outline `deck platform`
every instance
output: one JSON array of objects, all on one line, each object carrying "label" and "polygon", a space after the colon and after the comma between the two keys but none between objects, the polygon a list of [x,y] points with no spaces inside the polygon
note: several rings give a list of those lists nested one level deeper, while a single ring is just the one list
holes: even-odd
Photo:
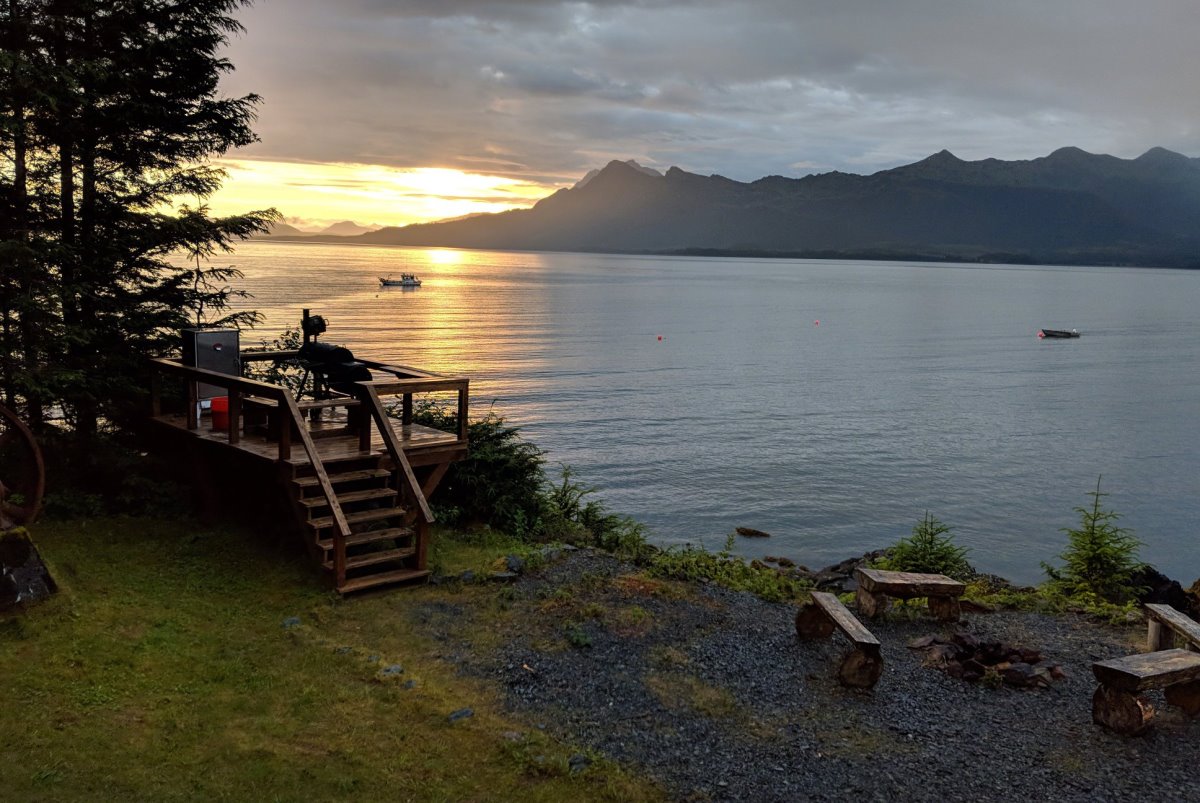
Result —
[{"label": "deck platform", "polygon": [[[296,398],[288,387],[184,365],[175,360],[151,359],[152,378],[150,426],[164,450],[176,452],[193,471],[193,482],[203,506],[234,512],[238,507],[221,498],[220,482],[236,476],[237,493],[250,495],[252,507],[279,507],[290,528],[297,532],[315,561],[330,574],[335,589],[344,593],[427,578],[426,555],[433,514],[428,502],[452,463],[468,457],[468,378],[443,376],[414,368],[364,361],[370,372],[305,398]],[[439,393],[456,395],[455,433],[444,431],[414,422],[414,395]],[[164,379],[183,382],[182,409],[165,410]],[[220,414],[203,410],[199,394],[201,385],[222,402]],[[242,361],[283,359],[293,352],[241,352]]]},{"label": "deck platform", "polygon": [[[390,425],[413,466],[420,466],[447,460],[459,460],[466,456],[467,447],[456,434],[417,424],[405,424],[395,419]],[[203,419],[195,429],[189,429],[186,414],[164,414],[151,418],[152,423],[179,433],[238,450],[249,456],[273,463],[278,460],[278,442],[263,435],[245,434],[234,444],[230,443],[227,430],[213,428],[210,420]],[[316,435],[314,441],[322,463],[368,457],[388,455],[386,446],[379,431],[372,431],[370,449],[361,450],[358,438],[349,436],[324,438],[319,435],[324,430],[342,429],[346,426],[345,415],[334,418],[326,416],[320,422],[309,422],[309,430]],[[303,450],[294,450],[284,462],[297,467],[311,465],[312,461]]]}]

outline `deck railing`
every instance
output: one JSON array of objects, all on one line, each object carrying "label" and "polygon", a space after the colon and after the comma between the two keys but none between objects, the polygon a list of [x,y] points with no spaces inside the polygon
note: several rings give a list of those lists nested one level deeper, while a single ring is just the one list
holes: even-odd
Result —
[{"label": "deck railing", "polygon": [[161,387],[157,378],[163,373],[178,376],[187,381],[187,426],[189,430],[198,429],[199,420],[197,384],[201,382],[226,389],[228,399],[228,437],[230,445],[236,445],[240,439],[243,394],[261,401],[273,401],[282,420],[279,429],[278,460],[290,460],[292,430],[297,433],[328,506],[333,523],[334,571],[339,585],[344,582],[346,571],[346,540],[350,534],[350,528],[332,486],[329,477],[295,400],[287,389],[267,383],[189,366],[168,359],[154,359],[150,361],[155,371],[151,403],[153,416],[161,415]]},{"label": "deck railing", "polygon": [[[187,429],[194,430],[199,427],[198,383],[204,383],[224,389],[228,398],[228,442],[235,447],[240,442],[244,402],[249,399],[258,407],[268,406],[268,416],[274,413],[278,421],[278,459],[283,461],[291,459],[293,431],[299,439],[330,510],[333,521],[334,569],[339,587],[344,582],[346,570],[346,542],[350,529],[308,428],[300,405],[286,387],[194,367],[169,359],[152,359],[151,414],[161,416],[161,376],[167,374],[186,380]],[[415,508],[423,530],[434,521],[425,490],[437,486],[448,464],[440,464],[421,487],[380,396],[401,396],[401,424],[410,427],[413,417],[413,393],[457,392],[457,443],[466,444],[468,439],[469,380],[464,377],[446,377],[405,366],[391,365],[363,360],[370,368],[391,374],[397,378],[355,382],[353,395],[367,415],[356,416],[360,451],[370,452],[373,436],[372,427],[378,430],[384,446],[397,469],[402,494]],[[242,352],[243,361],[287,359],[296,356],[296,352]],[[420,548],[424,551],[426,538],[419,538]]]}]

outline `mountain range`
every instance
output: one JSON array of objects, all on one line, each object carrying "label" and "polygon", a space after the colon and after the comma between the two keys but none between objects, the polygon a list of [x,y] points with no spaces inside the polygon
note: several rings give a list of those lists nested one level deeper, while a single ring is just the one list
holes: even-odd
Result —
[{"label": "mountain range", "polygon": [[717,175],[701,176],[672,167],[663,174],[632,162],[615,161],[536,203],[532,208],[401,227],[387,227],[351,238],[358,243],[497,249],[863,258],[955,259],[969,261],[1200,266],[1200,161],[1157,147],[1132,160],[1093,154],[1068,146],[1036,159],[964,161],[944,150],[918,162],[865,176],[835,172],[792,178],[770,176],[746,184]]}]

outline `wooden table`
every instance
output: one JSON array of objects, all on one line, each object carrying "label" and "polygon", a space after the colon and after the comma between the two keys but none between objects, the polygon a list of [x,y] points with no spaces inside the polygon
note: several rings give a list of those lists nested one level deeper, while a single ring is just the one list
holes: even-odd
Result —
[{"label": "wooden table", "polygon": [[945,621],[957,621],[961,614],[958,598],[965,592],[965,584],[943,575],[880,570],[860,567],[854,571],[857,582],[856,602],[859,612],[873,619],[886,611],[892,597],[901,599],[927,598],[930,611],[937,619]]}]

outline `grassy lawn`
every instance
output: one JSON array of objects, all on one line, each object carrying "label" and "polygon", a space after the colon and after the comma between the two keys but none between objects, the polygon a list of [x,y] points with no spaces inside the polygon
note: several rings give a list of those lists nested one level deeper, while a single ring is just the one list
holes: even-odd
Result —
[{"label": "grassy lawn", "polygon": [[[0,785],[9,800],[334,800],[659,800],[657,788],[600,759],[573,774],[568,760],[579,750],[551,740],[530,723],[517,722],[504,712],[496,689],[454,673],[435,628],[410,612],[420,606],[491,606],[500,612],[474,626],[484,644],[504,618],[495,587],[424,587],[343,600],[326,591],[298,547],[276,547],[254,533],[230,527],[204,528],[182,520],[114,519],[41,523],[31,532],[61,589],[52,600],[0,621],[0,688],[4,726],[0,731]],[[437,557],[446,567],[485,566],[494,552],[442,542]],[[450,713],[466,708],[474,714],[451,722]],[[438,627],[455,627],[452,615]]]}]

